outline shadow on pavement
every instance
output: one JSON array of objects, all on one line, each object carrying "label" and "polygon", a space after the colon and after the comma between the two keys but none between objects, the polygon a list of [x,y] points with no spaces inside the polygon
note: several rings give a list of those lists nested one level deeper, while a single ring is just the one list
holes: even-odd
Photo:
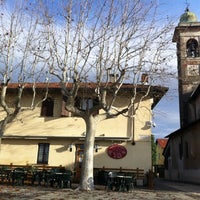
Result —
[{"label": "shadow on pavement", "polygon": [[174,187],[173,188],[173,184],[175,184],[175,181],[172,185],[172,182],[161,178],[155,178],[154,181],[154,190],[169,191],[180,191],[180,190]]},{"label": "shadow on pavement", "polygon": [[200,184],[188,183],[177,181],[171,181],[160,178],[155,178],[154,181],[154,190],[169,191],[180,191],[187,192],[200,193]]}]

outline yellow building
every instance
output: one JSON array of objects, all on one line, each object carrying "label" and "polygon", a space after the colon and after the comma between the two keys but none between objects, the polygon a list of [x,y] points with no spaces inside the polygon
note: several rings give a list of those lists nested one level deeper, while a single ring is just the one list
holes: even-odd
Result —
[{"label": "yellow building", "polygon": [[159,139],[156,139],[156,159],[154,167],[156,175],[160,177],[164,177],[164,171],[165,165],[164,167],[165,161],[165,157],[163,156],[163,152],[167,143],[168,139],[161,138],[157,138]]},{"label": "yellow building", "polygon": [[[8,125],[1,141],[0,158],[0,165],[12,163],[14,165],[40,165],[57,166],[61,165],[73,171],[77,180],[80,176],[81,164],[83,156],[85,133],[85,124],[82,118],[75,116],[63,109],[63,103],[62,96],[60,91],[59,84],[53,83],[49,85],[49,97],[43,102],[41,101],[44,96],[44,85],[40,84],[35,101],[40,102],[33,110],[28,109],[32,99],[32,95],[30,91],[30,86],[26,86],[22,100],[22,111],[12,123]],[[96,132],[94,154],[94,169],[106,168],[125,169],[134,169],[138,168],[144,170],[145,173],[152,168],[151,153],[151,125],[150,127],[152,109],[160,100],[167,90],[167,88],[152,86],[150,94],[140,103],[134,118],[128,118],[121,115],[115,118],[99,121]],[[118,98],[115,106],[122,107],[126,105],[130,92],[130,85],[127,84],[123,86],[123,92]],[[18,85],[10,84],[8,90],[10,93],[8,100],[12,99],[13,92]]]},{"label": "yellow building", "polygon": [[164,165],[164,159],[163,152],[168,140],[169,139],[158,138],[160,139],[156,139],[156,156],[157,154],[156,159],[156,165]]}]

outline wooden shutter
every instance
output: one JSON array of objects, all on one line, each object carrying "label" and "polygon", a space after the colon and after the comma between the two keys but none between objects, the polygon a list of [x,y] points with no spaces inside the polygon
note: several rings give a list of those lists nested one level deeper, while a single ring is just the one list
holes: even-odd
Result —
[{"label": "wooden shutter", "polygon": [[69,117],[70,116],[70,112],[65,109],[65,105],[66,105],[65,101],[62,101],[61,115],[61,116],[65,117]]}]

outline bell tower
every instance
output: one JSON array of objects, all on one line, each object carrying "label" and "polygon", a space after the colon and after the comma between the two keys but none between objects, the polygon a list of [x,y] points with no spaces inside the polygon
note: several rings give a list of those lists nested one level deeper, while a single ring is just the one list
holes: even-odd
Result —
[{"label": "bell tower", "polygon": [[191,95],[200,83],[200,22],[198,22],[197,16],[187,8],[184,14],[181,15],[180,20],[178,25],[175,29],[172,41],[177,44],[177,51],[178,73],[178,82],[179,94],[180,116],[180,125],[182,129],[185,126],[190,122],[188,101]]}]

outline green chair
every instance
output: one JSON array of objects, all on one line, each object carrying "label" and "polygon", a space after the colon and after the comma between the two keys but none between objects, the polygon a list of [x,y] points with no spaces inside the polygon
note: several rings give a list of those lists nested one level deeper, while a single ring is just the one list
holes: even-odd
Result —
[{"label": "green chair", "polygon": [[115,188],[116,189],[118,187],[117,182],[117,178],[116,180],[117,174],[117,172],[113,172],[112,171],[108,172],[107,176],[107,180],[106,189],[109,190],[113,190]]},{"label": "green chair", "polygon": [[129,191],[133,191],[136,183],[136,175],[133,173],[126,173],[125,176],[125,190],[129,192]]},{"label": "green chair", "polygon": [[24,181],[26,178],[26,173],[24,169],[22,168],[17,168],[13,170],[12,173],[11,178],[12,176],[12,185],[16,185],[14,184],[20,185],[24,185]]}]

